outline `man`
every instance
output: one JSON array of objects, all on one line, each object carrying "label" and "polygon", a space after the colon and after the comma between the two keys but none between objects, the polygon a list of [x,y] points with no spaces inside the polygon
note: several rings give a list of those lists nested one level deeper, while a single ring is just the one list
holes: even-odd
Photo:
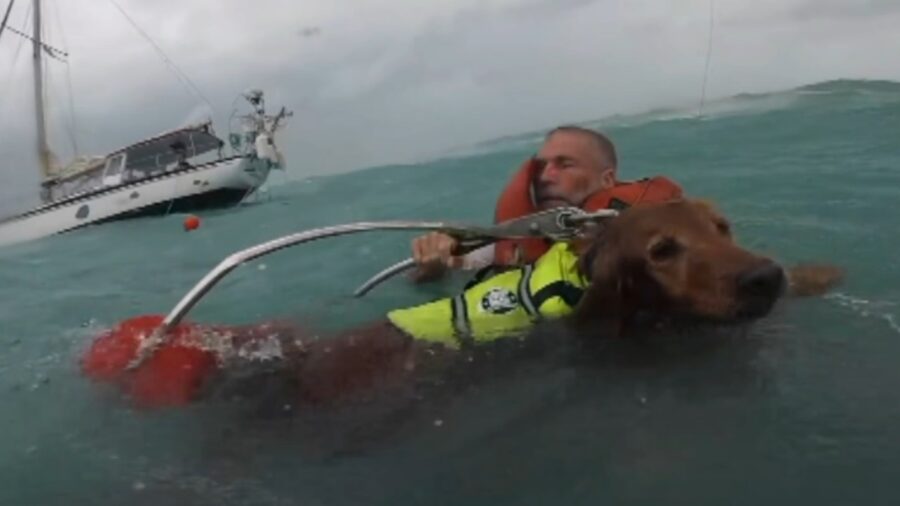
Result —
[{"label": "man", "polygon": [[[595,195],[629,185],[617,181],[617,156],[614,144],[604,135],[593,130],[576,126],[561,126],[549,132],[537,155],[526,163],[514,177],[511,187],[519,180],[526,183],[519,189],[507,188],[498,205],[497,222],[527,214],[524,210],[502,212],[510,198],[524,202],[535,211],[564,206],[583,207]],[[499,254],[498,247],[504,248],[504,254],[510,244],[491,245],[464,256],[453,255],[458,242],[454,238],[445,234],[435,232],[416,238],[412,244],[412,254],[418,266],[412,277],[416,281],[425,281],[439,278],[449,269],[476,269],[490,265],[507,266],[532,259]],[[644,180],[630,185],[645,185],[655,182],[659,200],[680,194],[680,188],[662,177],[654,180]],[[646,200],[647,187],[639,187],[636,200]]]}]

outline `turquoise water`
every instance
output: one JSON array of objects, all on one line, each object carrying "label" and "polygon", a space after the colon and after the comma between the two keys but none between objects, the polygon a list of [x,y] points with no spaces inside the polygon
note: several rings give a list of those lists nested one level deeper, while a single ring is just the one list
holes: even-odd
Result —
[{"label": "turquoise water", "polygon": [[[488,223],[495,199],[510,172],[539,145],[540,132],[487,142],[452,157],[417,165],[384,167],[282,185],[238,209],[203,214],[203,227],[189,235],[181,230],[182,215],[108,224],[0,250],[0,504],[259,504],[762,504],[896,504],[900,499],[895,480],[900,461],[900,268],[897,261],[900,184],[900,83],[840,81],[769,95],[742,96],[709,105],[704,120],[670,110],[594,123],[619,145],[623,178],[664,173],[680,181],[689,193],[715,200],[732,220],[740,242],[789,262],[812,259],[840,264],[849,272],[845,284],[827,298],[785,301],[773,314],[747,329],[666,340],[649,347],[623,346],[585,352],[553,353],[518,367],[503,367],[495,376],[386,415],[368,412],[334,415],[263,416],[249,408],[213,404],[159,413],[137,412],[80,378],[76,360],[97,331],[135,314],[166,312],[211,267],[231,252],[280,235],[317,226],[376,219],[446,219]],[[347,295],[371,274],[407,255],[410,233],[386,232],[325,241],[283,252],[238,269],[190,314],[197,321],[242,323],[280,317],[338,327],[379,317],[385,310],[447,294],[466,280],[460,276],[440,285],[413,286],[397,278],[358,302]]]}]

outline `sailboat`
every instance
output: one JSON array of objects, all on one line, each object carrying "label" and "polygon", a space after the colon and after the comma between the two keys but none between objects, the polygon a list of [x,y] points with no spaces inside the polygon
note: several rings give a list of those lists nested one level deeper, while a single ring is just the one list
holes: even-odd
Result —
[{"label": "sailboat", "polygon": [[39,191],[41,204],[23,213],[0,220],[0,246],[32,240],[94,224],[137,217],[232,206],[240,203],[264,184],[271,171],[285,168],[284,157],[275,145],[275,133],[292,114],[282,107],[276,115],[267,115],[264,92],[252,88],[241,95],[251,109],[247,114],[236,115],[242,128],[228,136],[228,153],[225,141],[216,135],[211,120],[171,130],[114,150],[102,156],[80,156],[65,166],[57,163],[47,138],[43,68],[45,53],[51,55],[59,51],[42,42],[42,0],[32,0],[33,33],[29,35],[6,26],[15,0],[11,0],[0,23],[0,43],[6,31],[30,40],[33,51],[33,67],[34,101],[37,148],[41,179]]}]

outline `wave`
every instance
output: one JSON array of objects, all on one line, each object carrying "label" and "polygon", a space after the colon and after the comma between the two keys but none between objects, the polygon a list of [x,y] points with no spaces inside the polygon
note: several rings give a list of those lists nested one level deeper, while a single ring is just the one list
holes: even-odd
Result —
[{"label": "wave", "polygon": [[867,80],[837,79],[803,86],[796,88],[797,91],[806,92],[842,94],[856,94],[879,93],[900,95],[900,82],[885,80]]},{"label": "wave", "polygon": [[[573,122],[573,124],[601,130],[611,130],[642,126],[652,123],[674,121],[708,121],[732,116],[760,114],[797,107],[816,107],[826,101],[851,101],[862,98],[867,105],[900,101],[900,82],[885,80],[853,79],[835,79],[776,91],[756,93],[741,93],[728,97],[708,101],[701,112],[697,104],[690,106],[656,108],[636,114],[618,114],[592,120]],[[542,141],[546,132],[553,126],[548,126],[545,130],[525,132],[491,139],[470,145],[457,147],[442,153],[438,158],[457,158],[490,154],[501,152],[535,149]]]}]

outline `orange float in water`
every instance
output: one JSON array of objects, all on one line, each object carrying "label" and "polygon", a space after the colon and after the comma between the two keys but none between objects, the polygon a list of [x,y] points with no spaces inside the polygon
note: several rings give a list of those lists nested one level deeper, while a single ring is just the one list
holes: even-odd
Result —
[{"label": "orange float in water", "polygon": [[215,355],[192,344],[192,333],[203,332],[203,327],[186,324],[179,325],[171,330],[173,334],[166,344],[160,347],[149,359],[134,370],[127,370],[127,366],[136,356],[140,342],[150,336],[163,322],[162,315],[145,315],[126,320],[98,337],[84,355],[81,364],[82,373],[95,381],[117,385],[140,406],[149,408],[188,404],[193,399],[216,368]]},{"label": "orange float in water", "polygon": [[189,215],[191,216],[186,217],[184,221],[184,227],[185,231],[192,231],[200,227],[200,218],[194,215]]}]

